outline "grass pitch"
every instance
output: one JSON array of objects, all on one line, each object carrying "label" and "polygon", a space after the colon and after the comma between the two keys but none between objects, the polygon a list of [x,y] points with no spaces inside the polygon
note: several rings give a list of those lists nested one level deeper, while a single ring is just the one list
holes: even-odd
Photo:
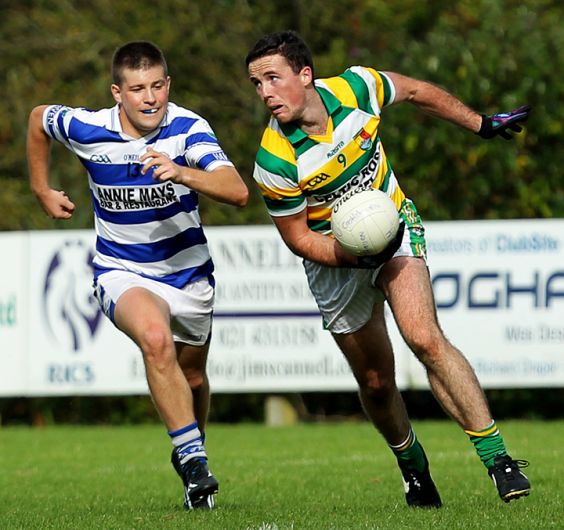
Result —
[{"label": "grass pitch", "polygon": [[221,483],[214,512],[187,512],[182,507],[182,485],[169,463],[170,441],[161,426],[12,428],[0,428],[0,529],[170,529],[185,528],[265,530],[306,529],[535,529],[564,528],[563,484],[564,466],[564,422],[500,422],[500,427],[513,457],[529,459],[532,465],[526,471],[534,486],[531,496],[506,504],[501,501],[466,436],[451,422],[415,422],[415,429],[429,456],[433,475],[445,505],[441,510],[411,510],[405,504],[400,476],[392,455],[371,426],[365,423],[320,424],[278,428],[255,425],[210,425],[207,430],[207,446],[212,469]]}]

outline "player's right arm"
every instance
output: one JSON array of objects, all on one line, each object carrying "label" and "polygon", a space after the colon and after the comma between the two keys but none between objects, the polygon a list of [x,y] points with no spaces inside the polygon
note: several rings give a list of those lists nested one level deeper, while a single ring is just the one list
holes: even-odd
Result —
[{"label": "player's right arm", "polygon": [[63,191],[55,190],[49,186],[49,155],[51,140],[44,130],[43,123],[43,115],[48,106],[41,105],[34,108],[30,114],[28,124],[26,153],[30,177],[31,188],[47,215],[54,219],[70,219],[76,207]]},{"label": "player's right arm", "polygon": [[358,259],[344,250],[334,238],[314,231],[308,226],[307,203],[298,183],[298,171],[294,151],[289,142],[282,133],[275,121],[272,119],[262,138],[254,169],[253,176],[260,189],[271,217],[288,248],[295,254],[303,258],[326,266],[339,267],[357,267]]},{"label": "player's right arm", "polygon": [[306,259],[326,266],[339,267],[353,267],[358,266],[358,259],[344,250],[334,238],[313,231],[308,227],[306,210],[305,209],[300,212],[292,215],[271,217],[282,238],[290,250],[295,254]]}]

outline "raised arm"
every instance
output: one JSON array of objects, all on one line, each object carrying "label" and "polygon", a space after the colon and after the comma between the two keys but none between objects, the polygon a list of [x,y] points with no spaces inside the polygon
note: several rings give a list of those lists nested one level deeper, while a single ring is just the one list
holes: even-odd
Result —
[{"label": "raised arm", "polygon": [[43,114],[48,105],[41,105],[33,109],[29,117],[27,136],[27,159],[30,178],[30,183],[32,191],[48,216],[54,219],[68,219],[72,217],[75,206],[63,191],[54,190],[49,185],[49,153],[51,140],[44,130],[43,125]]},{"label": "raised arm", "polygon": [[487,140],[499,135],[506,139],[512,138],[508,131],[520,132],[521,128],[519,124],[526,121],[531,110],[530,106],[526,105],[505,113],[499,113],[489,116],[476,112],[450,93],[428,82],[418,80],[393,72],[384,72],[394,83],[396,94],[394,103],[407,101],[415,105],[424,112],[452,123],[477,134]]},{"label": "raised arm", "polygon": [[217,201],[241,207],[247,204],[249,194],[248,189],[237,170],[233,167],[227,166],[222,166],[210,172],[194,169],[185,168],[183,183],[190,188],[211,198]]},{"label": "raised arm", "polygon": [[230,166],[222,166],[209,172],[197,169],[184,167],[175,163],[165,154],[148,148],[146,153],[140,157],[140,161],[144,163],[143,173],[153,166],[154,170],[153,177],[161,181],[168,180],[184,185],[217,201],[241,207],[246,206],[248,199],[248,189],[237,170]]}]

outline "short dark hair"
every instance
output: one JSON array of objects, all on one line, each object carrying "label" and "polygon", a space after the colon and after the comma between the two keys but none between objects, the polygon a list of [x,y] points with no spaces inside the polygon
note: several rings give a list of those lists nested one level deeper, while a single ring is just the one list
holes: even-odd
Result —
[{"label": "short dark hair", "polygon": [[295,74],[299,73],[305,66],[309,66],[313,73],[314,68],[312,55],[311,51],[301,36],[295,30],[287,30],[279,32],[271,33],[261,38],[253,47],[246,56],[246,67],[255,60],[270,55],[282,55],[287,61]]},{"label": "short dark hair", "polygon": [[162,66],[166,77],[168,74],[167,64],[163,53],[156,45],[148,41],[134,41],[125,44],[115,50],[112,61],[112,79],[114,84],[119,85],[123,82],[123,77],[122,73],[125,68],[134,70],[145,69],[155,66]]}]

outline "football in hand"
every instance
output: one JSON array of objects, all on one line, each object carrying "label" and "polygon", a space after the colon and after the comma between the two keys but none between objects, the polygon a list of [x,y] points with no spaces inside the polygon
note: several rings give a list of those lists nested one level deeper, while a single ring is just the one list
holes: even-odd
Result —
[{"label": "football in hand", "polygon": [[347,194],[336,202],[333,207],[331,221],[331,226],[334,236],[344,249],[353,254],[359,256],[375,255],[383,251],[396,235],[399,225],[399,215],[395,204],[387,194],[379,190],[370,188],[362,191],[355,191]]}]

